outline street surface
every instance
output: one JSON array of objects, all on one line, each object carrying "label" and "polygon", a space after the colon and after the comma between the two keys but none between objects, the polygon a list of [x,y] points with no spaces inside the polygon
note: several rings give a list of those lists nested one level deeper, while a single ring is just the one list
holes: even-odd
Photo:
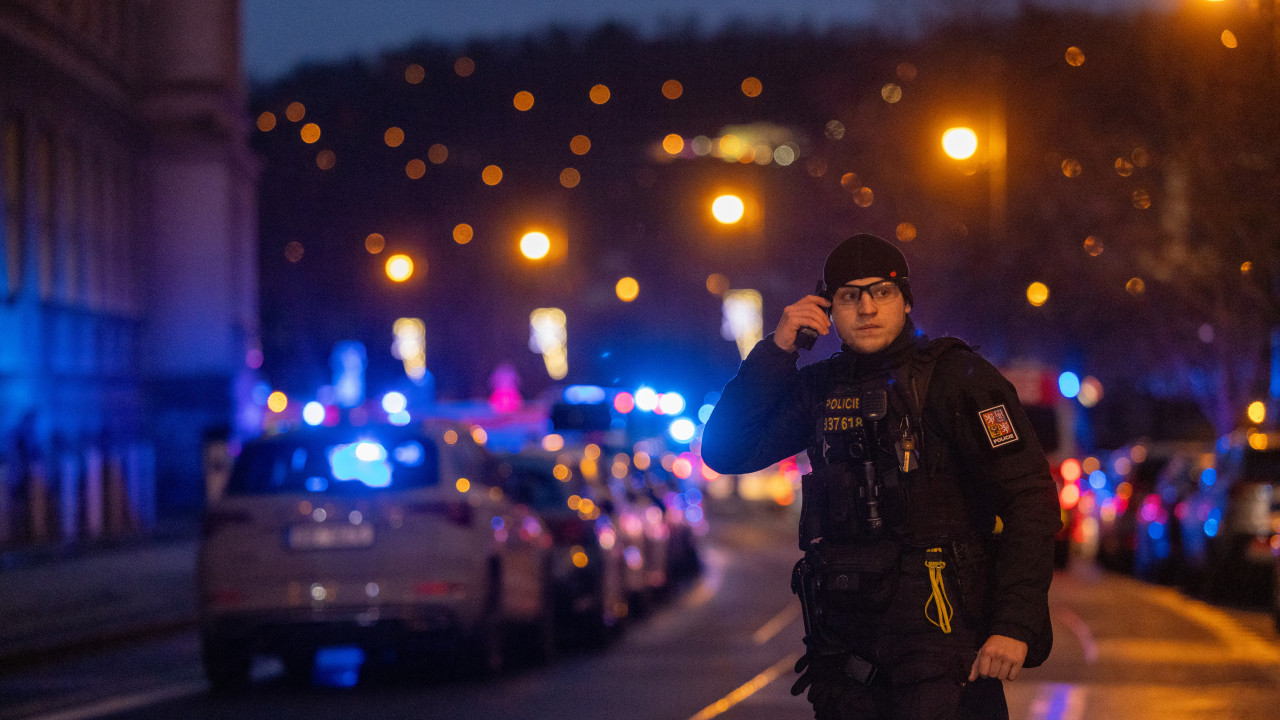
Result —
[{"label": "street surface", "polygon": [[[182,631],[9,670],[0,676],[0,719],[56,720],[166,718],[436,718],[465,719],[562,718],[574,720],[771,720],[811,717],[807,703],[788,694],[802,633],[797,604],[788,587],[790,567],[796,556],[792,515],[756,512],[733,516],[713,516],[712,532],[703,545],[704,575],[655,612],[633,624],[620,640],[599,653],[569,652],[548,666],[515,670],[490,681],[380,679],[337,657],[327,658],[311,686],[290,686],[280,677],[278,663],[259,662],[255,687],[240,696],[210,695],[200,669],[195,631]],[[1006,686],[1013,718],[1021,720],[1272,720],[1280,703],[1280,642],[1266,613],[1216,608],[1168,590],[1084,567],[1057,575],[1052,594],[1056,643],[1048,663]]]}]

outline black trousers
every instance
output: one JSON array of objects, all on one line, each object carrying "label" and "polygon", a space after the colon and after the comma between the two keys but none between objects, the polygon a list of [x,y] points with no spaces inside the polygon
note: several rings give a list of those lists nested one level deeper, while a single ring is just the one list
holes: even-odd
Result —
[{"label": "black trousers", "polygon": [[[862,608],[854,597],[845,602],[836,594],[823,596],[824,610],[833,634],[852,652],[876,664],[880,671],[872,685],[864,685],[844,676],[830,675],[817,679],[808,694],[816,720],[1008,720],[1008,710],[1001,681],[992,679],[967,680],[973,661],[986,636],[978,631],[970,609],[966,608],[953,573],[943,569],[944,586],[954,610],[948,634],[926,618],[926,607],[933,590],[922,553],[905,553],[900,560],[900,572],[886,596],[890,598],[886,607]],[[936,608],[930,607],[929,615],[937,621]]]}]

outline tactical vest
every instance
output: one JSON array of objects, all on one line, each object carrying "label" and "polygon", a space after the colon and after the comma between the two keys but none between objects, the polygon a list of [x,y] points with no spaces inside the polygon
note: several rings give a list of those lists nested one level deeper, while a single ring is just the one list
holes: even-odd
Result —
[{"label": "tactical vest", "polygon": [[955,464],[952,441],[924,423],[923,405],[935,364],[943,353],[956,348],[971,349],[956,338],[938,338],[915,350],[909,363],[884,373],[857,378],[832,378],[818,411],[814,439],[808,453],[813,470],[802,479],[801,550],[809,551],[819,539],[827,546],[851,545],[888,537],[908,546],[923,547],[971,541],[988,519],[975,517],[973,500],[966,493],[967,484]]}]

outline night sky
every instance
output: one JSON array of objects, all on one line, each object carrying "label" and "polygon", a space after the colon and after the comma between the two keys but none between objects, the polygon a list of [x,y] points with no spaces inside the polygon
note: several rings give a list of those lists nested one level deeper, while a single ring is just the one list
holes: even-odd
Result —
[{"label": "night sky", "polygon": [[[740,21],[786,28],[875,23],[907,29],[920,18],[946,11],[942,8],[982,8],[985,13],[1006,6],[1013,10],[1027,0],[988,0],[984,2],[920,0],[643,0],[466,0],[462,2],[438,0],[243,0],[245,59],[247,71],[255,79],[273,79],[303,60],[332,60],[354,55],[371,55],[424,37],[444,42],[536,32],[552,24],[589,28],[614,19],[646,32],[657,32],[695,20],[702,31],[716,31],[726,24]],[[1146,7],[1172,7],[1183,0],[1040,0],[1030,3],[1095,10]]]}]

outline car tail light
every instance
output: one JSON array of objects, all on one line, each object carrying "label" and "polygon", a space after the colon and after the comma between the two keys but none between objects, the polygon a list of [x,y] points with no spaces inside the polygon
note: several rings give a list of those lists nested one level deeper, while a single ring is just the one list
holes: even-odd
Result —
[{"label": "car tail light", "polygon": [[242,511],[220,510],[212,510],[205,513],[202,523],[202,535],[206,537],[210,536],[229,526],[252,524],[252,517],[249,513]]},{"label": "car tail light", "polygon": [[464,502],[452,501],[442,501],[438,502],[423,502],[407,504],[404,508],[406,512],[423,515],[438,515],[443,516],[460,525],[470,525],[474,514],[470,505]]},{"label": "car tail light", "polygon": [[464,594],[465,586],[459,583],[446,582],[440,581],[424,581],[416,583],[413,587],[413,590],[416,595],[423,596],[460,596]]}]

